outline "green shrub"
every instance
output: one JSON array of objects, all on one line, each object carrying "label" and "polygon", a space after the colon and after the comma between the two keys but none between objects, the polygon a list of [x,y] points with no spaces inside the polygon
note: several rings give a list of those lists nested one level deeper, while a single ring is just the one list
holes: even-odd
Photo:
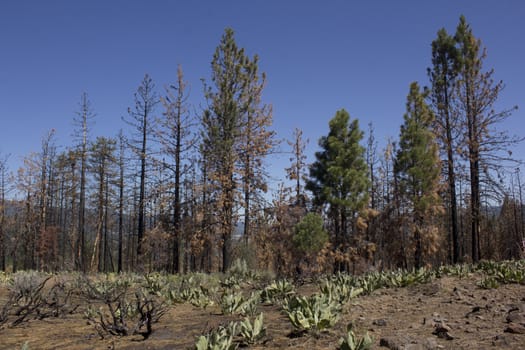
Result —
[{"label": "green shrub", "polygon": [[294,226],[294,234],[292,238],[294,245],[299,252],[309,254],[319,252],[328,241],[329,237],[327,232],[323,227],[323,220],[321,216],[315,213],[308,213],[301,221]]}]

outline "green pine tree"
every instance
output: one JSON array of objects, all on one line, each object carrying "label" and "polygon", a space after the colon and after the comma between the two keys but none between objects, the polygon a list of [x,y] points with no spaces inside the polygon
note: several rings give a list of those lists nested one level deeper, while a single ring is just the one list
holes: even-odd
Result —
[{"label": "green pine tree", "polygon": [[245,215],[249,220],[251,203],[258,191],[264,191],[266,187],[265,180],[266,176],[262,168],[262,160],[272,144],[273,132],[267,130],[271,124],[271,111],[261,100],[265,77],[258,73],[258,56],[251,58],[246,55],[244,49],[237,46],[232,29],[227,28],[213,56],[211,86],[205,86],[205,94],[210,108],[204,112],[202,119],[203,126],[201,152],[205,161],[206,175],[210,183],[210,189],[213,193],[214,203],[213,214],[219,226],[220,241],[222,248],[222,270],[226,272],[231,262],[232,236],[236,221],[236,200],[243,191]]},{"label": "green pine tree", "polygon": [[440,174],[440,163],[438,153],[438,148],[432,128],[434,120],[434,114],[425,102],[428,92],[421,92],[418,84],[414,81],[410,87],[410,92],[407,98],[407,111],[404,117],[404,124],[401,126],[399,148],[397,152],[394,170],[398,179],[402,210],[410,219],[409,227],[412,235],[414,249],[414,263],[417,269],[423,265],[423,250],[425,245],[427,251],[434,249],[434,239],[435,227],[433,227],[433,217],[440,205],[440,199],[438,194]]},{"label": "green pine tree", "polygon": [[367,172],[367,166],[364,156],[365,149],[360,144],[364,133],[360,130],[357,118],[351,121],[348,112],[343,109],[336,112],[334,117],[329,123],[329,136],[324,136],[318,141],[322,151],[315,153],[316,159],[310,169],[310,177],[306,186],[308,190],[312,191],[314,198],[314,204],[322,207],[326,206],[333,225],[336,245],[348,242],[350,230],[355,231],[358,215],[368,205],[368,196],[369,180]]},{"label": "green pine tree", "polygon": [[455,165],[457,156],[454,150],[458,148],[459,130],[458,116],[453,107],[453,102],[456,97],[455,91],[456,81],[459,71],[458,55],[454,38],[447,33],[445,29],[440,29],[437,34],[437,38],[432,43],[432,67],[427,70],[432,85],[431,89],[430,98],[435,115],[434,128],[437,140],[443,154],[444,172],[448,187],[447,209],[449,220],[449,262],[458,263],[460,259],[459,229],[458,218],[456,186],[456,172]]},{"label": "green pine tree", "polygon": [[328,235],[323,226],[323,219],[319,214],[313,213],[308,213],[304,218],[294,226],[294,234],[292,238],[295,249],[301,254],[314,254],[319,252],[328,241]]}]

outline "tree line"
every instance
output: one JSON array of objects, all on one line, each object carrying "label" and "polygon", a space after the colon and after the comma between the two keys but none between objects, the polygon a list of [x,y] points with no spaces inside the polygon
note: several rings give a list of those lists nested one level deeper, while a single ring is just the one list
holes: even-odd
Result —
[{"label": "tree line", "polygon": [[100,136],[92,139],[91,128],[95,113],[87,94],[83,93],[75,119],[75,144],[59,151],[53,129],[43,137],[40,150],[28,156],[16,174],[9,173],[7,157],[0,157],[0,269],[76,270],[89,272],[165,270],[172,273],[226,271],[238,257],[256,268],[270,269],[281,275],[341,271],[359,272],[371,268],[418,267],[486,259],[506,259],[523,257],[524,228],[520,174],[513,171],[520,163],[507,151],[522,139],[497,129],[511,114],[514,108],[498,111],[495,105],[504,83],[493,80],[494,70],[482,67],[487,52],[462,15],[454,35],[441,28],[431,46],[432,60],[428,69],[429,86],[422,88],[414,81],[410,86],[398,141],[391,140],[379,151],[372,124],[368,126],[367,139],[357,120],[342,108],[330,119],[328,135],[321,137],[313,164],[307,164],[306,141],[299,128],[285,146],[291,159],[285,176],[274,193],[268,193],[269,179],[265,163],[281,146],[272,125],[272,107],[261,98],[267,77],[259,71],[258,56],[249,57],[236,43],[233,30],[226,29],[212,58],[210,80],[204,83],[205,109],[194,114],[182,68],[178,68],[176,80],[159,93],[151,77],[146,74],[122,123],[128,127],[112,137]]}]

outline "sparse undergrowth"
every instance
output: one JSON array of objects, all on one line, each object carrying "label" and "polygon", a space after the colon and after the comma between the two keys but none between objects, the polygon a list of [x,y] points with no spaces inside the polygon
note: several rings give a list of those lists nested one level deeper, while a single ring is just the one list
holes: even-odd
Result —
[{"label": "sparse undergrowth", "polygon": [[40,320],[52,317],[61,317],[75,312],[79,305],[74,303],[72,300],[73,291],[70,284],[56,277],[32,271],[26,272],[18,272],[13,274],[11,278],[5,278],[3,283],[6,285],[8,292],[7,299],[4,304],[0,306],[0,325],[6,324],[10,327],[14,327],[31,319],[36,319]]},{"label": "sparse undergrowth", "polygon": [[88,307],[85,313],[85,317],[89,323],[93,325],[103,339],[107,334],[116,336],[141,335],[145,340],[151,335],[153,324],[159,322],[160,318],[166,313],[167,308],[164,301],[156,292],[156,288],[150,289],[145,288],[140,285],[132,290],[132,285],[130,281],[125,278],[119,279],[105,279],[92,281],[85,277],[80,283],[81,287],[81,291],[90,304],[98,305],[98,308]]},{"label": "sparse undergrowth", "polygon": [[[194,274],[183,276],[155,273],[141,276],[134,274],[115,274],[84,276],[77,274],[51,275],[34,272],[0,273],[0,288],[5,291],[0,296],[0,334],[11,332],[23,323],[32,328],[45,327],[42,319],[70,320],[85,319],[102,339],[118,339],[132,335],[139,335],[148,342],[157,329],[168,327],[175,329],[185,323],[185,319],[177,321],[170,315],[171,325],[162,320],[168,313],[174,314],[185,304],[208,319],[197,334],[193,333],[193,349],[234,349],[238,347],[266,346],[285,334],[290,338],[289,342],[320,342],[331,336],[340,349],[367,349],[379,344],[379,337],[369,335],[370,326],[365,327],[359,320],[368,316],[362,313],[356,314],[362,299],[382,295],[433,282],[445,277],[474,282],[473,287],[476,292],[495,291],[505,285],[525,285],[525,261],[487,262],[474,265],[443,266],[432,270],[400,270],[356,276],[340,273],[317,279],[317,286],[310,284],[305,295],[305,286],[297,286],[287,279],[265,280],[258,273],[248,271],[240,262],[233,272],[223,275]],[[477,315],[488,307],[476,307],[462,318]],[[510,325],[505,332],[519,332],[521,328],[508,321]],[[438,316],[431,316],[436,324],[442,321]],[[345,330],[342,325],[350,321],[350,327]],[[521,310],[520,304],[509,310]],[[453,292],[461,296],[461,289]],[[277,329],[273,324],[279,322]],[[422,300],[421,296],[413,301]],[[25,342],[20,341],[18,348]]]}]

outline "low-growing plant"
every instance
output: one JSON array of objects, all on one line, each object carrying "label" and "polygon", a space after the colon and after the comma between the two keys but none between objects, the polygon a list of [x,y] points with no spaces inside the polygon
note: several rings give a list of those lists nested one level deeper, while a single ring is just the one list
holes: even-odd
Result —
[{"label": "low-growing plant", "polygon": [[490,260],[484,260],[477,263],[476,270],[484,272],[488,274],[494,274],[501,269],[502,265],[502,263],[501,262],[497,262]]},{"label": "low-growing plant", "polygon": [[229,315],[242,312],[242,309],[246,301],[241,293],[230,292],[226,291],[221,298],[220,306],[223,314],[225,315]]},{"label": "low-growing plant", "polygon": [[494,277],[498,279],[498,281],[504,284],[509,284],[513,283],[520,284],[525,284],[525,270],[516,267],[511,265],[503,265],[499,267],[498,272],[497,270]]},{"label": "low-growing plant", "polygon": [[141,284],[143,288],[151,294],[155,294],[159,296],[163,295],[165,290],[169,287],[168,278],[167,280],[166,276],[159,273],[144,274],[144,280]]},{"label": "low-growing plant", "polygon": [[190,287],[179,290],[169,290],[166,295],[166,297],[170,302],[175,303],[180,303],[187,302],[196,307],[203,308],[214,304],[213,300],[209,296],[210,293],[208,289],[202,286],[198,287]]},{"label": "low-growing plant", "polygon": [[9,314],[11,307],[11,305],[8,300],[0,309],[0,327],[7,322]]},{"label": "low-growing plant", "polygon": [[103,304],[97,309],[89,307],[85,313],[85,317],[89,323],[93,325],[102,339],[107,335],[121,336],[136,335],[142,335],[146,340],[152,332],[152,325],[158,322],[168,309],[161,298],[150,293],[149,291],[140,289],[134,292],[130,291],[130,285],[129,281],[109,278],[94,282],[90,281],[86,278],[84,282],[83,292],[88,301]]},{"label": "low-growing plant", "polygon": [[187,283],[194,286],[205,286],[210,289],[215,288],[220,286],[221,280],[217,274],[195,273],[191,273],[190,275],[186,275],[181,281],[182,284]]},{"label": "low-growing plant", "polygon": [[369,335],[367,331],[363,337],[359,338],[354,334],[351,323],[347,327],[347,332],[345,336],[340,339],[339,344],[339,350],[369,350],[373,344],[373,339]]},{"label": "low-growing plant", "polygon": [[399,270],[390,272],[386,275],[387,281],[387,287],[393,287],[400,288],[410,286],[410,285],[426,283],[430,281],[432,277],[432,274],[429,270],[422,268],[410,271],[404,270]]},{"label": "low-growing plant", "polygon": [[500,262],[488,261],[482,261],[477,265],[477,269],[488,276],[478,283],[478,286],[485,288],[496,288],[501,284],[509,284],[513,283],[520,284],[525,284],[525,264],[521,261],[504,261]]},{"label": "low-growing plant", "polygon": [[6,303],[0,307],[0,325],[8,323],[12,327],[16,326],[29,319],[42,319],[50,317],[58,317],[73,313],[79,305],[71,303],[73,290],[70,284],[56,278],[52,281],[53,276],[42,274],[33,271],[23,272],[24,271],[15,273],[12,279],[8,286],[8,297]]},{"label": "low-growing plant", "polygon": [[253,320],[253,324],[247,316],[244,320],[240,322],[240,333],[245,343],[250,344],[254,344],[260,341],[266,334],[266,330],[264,324],[263,313],[261,313]]},{"label": "low-growing plant", "polygon": [[158,322],[167,310],[164,304],[143,291],[137,291],[131,301],[122,294],[118,299],[111,301],[105,299],[105,305],[96,310],[89,307],[84,316],[93,325],[103,339],[106,334],[118,336],[138,335],[142,335],[146,340],[152,332],[152,325]]},{"label": "low-growing plant", "polygon": [[0,271],[0,285],[6,286],[12,283],[13,279],[13,275],[9,273],[2,271]]},{"label": "low-growing plant", "polygon": [[235,275],[232,275],[225,278],[225,279],[221,281],[221,286],[226,289],[240,289],[241,283],[242,283],[242,279],[239,277]]},{"label": "low-growing plant", "polygon": [[15,293],[19,294],[24,296],[29,294],[33,291],[38,288],[43,288],[44,284],[53,276],[44,274],[34,271],[20,271],[13,274],[12,280],[8,288]]},{"label": "low-growing plant", "polygon": [[345,285],[357,287],[357,279],[353,276],[345,272],[338,272],[334,274],[329,276],[324,280],[330,280],[330,281],[340,285]]},{"label": "low-growing plant", "polygon": [[218,327],[217,329],[210,332],[209,334],[200,336],[197,341],[194,348],[196,350],[233,350],[237,349],[238,345],[233,341],[236,334],[237,323],[232,322],[225,327],[223,326]]},{"label": "low-growing plant", "polygon": [[261,292],[257,291],[251,293],[250,297],[246,299],[240,309],[240,313],[244,315],[253,316],[257,313],[258,306],[260,302],[261,298]]},{"label": "low-growing plant", "polygon": [[301,332],[308,331],[321,332],[333,326],[337,321],[341,312],[341,306],[339,303],[332,301],[325,295],[315,294],[309,297],[295,296],[286,300],[283,305],[283,310],[291,322],[295,329]]},{"label": "low-growing plant", "polygon": [[481,288],[486,289],[497,289],[499,286],[498,280],[495,278],[491,276],[484,278],[476,284]]},{"label": "low-growing plant", "polygon": [[373,272],[360,277],[357,281],[357,285],[363,289],[364,294],[370,294],[376,290],[385,287],[385,275],[378,272]]},{"label": "low-growing plant", "polygon": [[165,298],[172,303],[183,303],[187,302],[197,307],[204,308],[214,304],[217,293],[219,282],[219,280],[213,277],[198,273],[188,275],[181,278],[176,282],[170,282],[164,293]]},{"label": "low-growing plant", "polygon": [[228,276],[235,277],[238,282],[251,283],[256,281],[260,279],[260,275],[255,271],[250,269],[247,264],[246,260],[237,258],[233,263],[228,271]]},{"label": "low-growing plant", "polygon": [[59,317],[74,313],[81,304],[74,303],[72,297],[75,292],[74,286],[69,282],[57,279],[49,290],[45,294],[43,300],[45,306],[44,310],[40,311],[39,318],[50,317]]},{"label": "low-growing plant", "polygon": [[237,258],[231,265],[229,269],[228,268],[228,273],[231,275],[236,275],[240,277],[243,277],[249,274],[249,270],[246,261],[242,259]]},{"label": "low-growing plant", "polygon": [[90,279],[85,276],[80,276],[77,285],[82,295],[88,299],[99,300],[104,302],[116,300],[121,296],[126,294],[133,282],[128,277],[123,275],[122,278],[117,278],[113,275],[108,274],[101,279]]},{"label": "low-growing plant", "polygon": [[345,303],[363,293],[363,288],[355,288],[347,284],[340,283],[334,282],[331,280],[325,280],[320,287],[321,293],[327,296],[329,300],[339,303]]},{"label": "low-growing plant", "polygon": [[473,271],[473,266],[468,264],[458,264],[454,265],[443,265],[439,267],[434,271],[437,278],[438,277],[447,276],[451,276],[461,278],[465,278],[469,276]]},{"label": "low-growing plant", "polygon": [[292,283],[285,279],[274,281],[264,288],[261,294],[262,301],[266,303],[279,303],[295,294],[295,288]]},{"label": "low-growing plant", "polygon": [[2,310],[2,316],[3,322],[7,322],[10,315],[14,318],[10,323],[11,326],[15,326],[23,322],[31,317],[40,317],[48,313],[42,312],[46,305],[43,289],[46,283],[50,280],[52,276],[45,276],[30,270],[29,272],[18,272],[13,276],[13,280],[9,288],[9,296],[7,301]]}]

